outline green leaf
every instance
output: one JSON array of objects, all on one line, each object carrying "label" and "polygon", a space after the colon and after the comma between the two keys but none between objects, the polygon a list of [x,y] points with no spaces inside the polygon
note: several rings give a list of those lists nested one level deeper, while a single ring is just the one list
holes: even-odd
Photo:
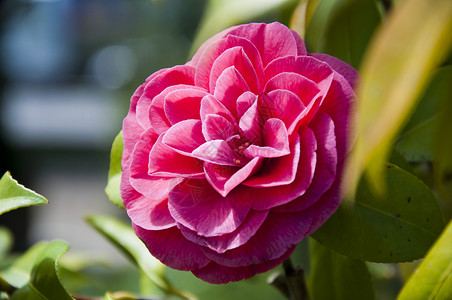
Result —
[{"label": "green leaf", "polygon": [[105,191],[110,201],[119,207],[125,209],[122,199],[120,195],[120,184],[122,171],[121,166],[121,162],[123,149],[123,145],[122,130],[115,138],[111,149],[110,166],[108,174],[108,182]]},{"label": "green leaf", "polygon": [[394,165],[388,163],[386,183],[388,190],[384,195],[378,197],[373,194],[368,182],[364,178],[359,185],[354,202],[344,200],[336,213],[312,236],[320,243],[342,254],[361,260],[386,263],[393,262],[405,262],[423,257],[440,233],[444,225],[443,218],[437,200],[429,188],[418,178]]},{"label": "green leaf", "polygon": [[136,300],[137,298],[130,294],[125,292],[121,292],[111,293],[107,292],[104,297],[104,300]]},{"label": "green leaf", "polygon": [[[358,94],[358,137],[348,170],[349,181],[354,189],[363,171],[367,170],[374,187],[380,192],[384,191],[384,164],[397,134],[416,105],[421,94],[426,88],[434,69],[443,62],[452,44],[452,0],[412,0],[402,1],[394,7],[370,46],[362,65],[361,72],[362,78]],[[422,20],[423,25],[419,27],[419,22],[412,20]]]},{"label": "green leaf", "polygon": [[397,299],[399,300],[434,299],[450,299],[452,292],[452,249],[451,245],[452,237],[452,222],[450,222],[446,229],[432,247],[423,261],[402,289]]},{"label": "green leaf", "polygon": [[13,240],[13,238],[11,232],[5,227],[0,226],[0,259],[2,259],[10,250],[12,246]]},{"label": "green leaf", "polygon": [[11,300],[38,300],[47,299],[51,300],[55,299],[62,300],[70,300],[74,299],[70,296],[61,283],[58,276],[57,264],[58,260],[68,249],[68,244],[62,241],[52,241],[47,245],[40,254],[32,270],[29,282],[18,290],[12,294]]},{"label": "green leaf", "polygon": [[44,249],[48,246],[48,242],[40,242],[31,247],[27,251],[14,261],[14,262],[8,269],[0,271],[0,276],[6,281],[14,287],[19,288],[25,285],[29,280],[31,271],[35,263]]},{"label": "green leaf", "polygon": [[6,212],[23,207],[34,205],[41,205],[49,202],[42,196],[29,189],[28,189],[21,185],[15,180],[11,176],[9,172],[6,172],[0,180],[0,215]]},{"label": "green leaf", "polygon": [[370,274],[365,262],[339,254],[325,247],[311,239],[310,242],[310,251],[312,267],[310,276],[312,300],[324,300],[328,299],[341,300],[366,300],[375,299],[375,294]]},{"label": "green leaf", "polygon": [[251,20],[269,13],[273,13],[276,11],[294,7],[298,2],[298,0],[230,0],[226,1],[222,0],[209,0],[201,21],[190,52],[192,56],[202,43],[215,34],[231,26],[251,21]]},{"label": "green leaf", "polygon": [[146,247],[136,235],[130,225],[124,223],[112,217],[104,215],[92,215],[87,217],[88,223],[105,237],[134,263],[149,277],[156,286],[166,292],[172,290],[169,284],[163,276],[165,266],[152,256]]},{"label": "green leaf", "polygon": [[379,8],[375,0],[323,0],[318,5],[310,20],[306,35],[306,41],[312,52],[320,52],[332,55],[348,63],[356,68],[359,68],[363,55],[374,32],[381,22],[382,16]]}]

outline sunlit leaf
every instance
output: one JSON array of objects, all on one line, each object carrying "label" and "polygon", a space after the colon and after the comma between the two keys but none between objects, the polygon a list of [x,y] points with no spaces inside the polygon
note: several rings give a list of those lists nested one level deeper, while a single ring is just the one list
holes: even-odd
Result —
[{"label": "sunlit leaf", "polygon": [[337,253],[323,246],[314,240],[311,240],[310,250],[311,262],[311,266],[310,283],[312,300],[322,300],[326,299],[345,300],[360,300],[364,299],[368,300],[375,299],[375,295],[373,285],[370,274],[365,262],[360,260],[354,259]]},{"label": "sunlit leaf", "polygon": [[62,241],[53,241],[48,244],[39,255],[39,256],[32,269],[30,279],[28,283],[12,294],[11,300],[40,300],[47,299],[51,300],[55,299],[62,300],[70,300],[74,299],[70,296],[61,283],[58,276],[57,264],[58,260],[68,249],[68,244]]},{"label": "sunlit leaf", "polygon": [[406,119],[417,103],[420,95],[425,89],[434,69],[444,60],[450,48],[452,40],[452,0],[412,0],[401,2],[395,5],[389,16],[385,21],[376,37],[372,42],[363,62],[361,71],[362,79],[358,95],[359,103],[358,138],[348,171],[350,177],[348,182],[355,188],[362,172],[366,169],[373,185],[380,192],[384,190],[384,163],[396,136]]},{"label": "sunlit leaf", "polygon": [[381,262],[404,262],[423,257],[440,233],[444,225],[442,215],[437,200],[429,188],[420,180],[413,175],[401,169],[394,165],[388,164],[386,170],[387,193],[381,196],[375,196],[366,179],[362,180],[357,189],[355,202],[344,201],[338,210],[313,236],[320,243],[342,254],[366,261]]},{"label": "sunlit leaf", "polygon": [[146,247],[136,235],[130,225],[124,223],[112,217],[104,215],[92,215],[86,218],[90,225],[94,228],[110,241],[117,248],[122,252],[138,266],[152,281],[156,286],[164,291],[170,291],[171,287],[164,277],[164,265],[162,264],[150,254]]},{"label": "sunlit leaf", "polygon": [[298,2],[298,0],[230,0],[226,1],[222,0],[210,0],[206,7],[191,49],[191,55],[193,55],[202,43],[215,34],[231,26],[243,23],[248,23],[253,19],[269,13],[274,13],[275,11],[294,7]]},{"label": "sunlit leaf", "polygon": [[121,166],[121,162],[123,147],[122,130],[115,138],[112,146],[110,158],[110,166],[108,174],[108,182],[105,191],[107,195],[111,202],[120,207],[124,209],[124,207],[120,193],[120,183],[122,171]]},{"label": "sunlit leaf", "polygon": [[300,0],[298,5],[297,6],[294,10],[291,18],[289,28],[297,32],[302,38],[304,38],[306,30],[307,8],[309,0]]},{"label": "sunlit leaf", "polygon": [[381,12],[375,0],[322,0],[316,7],[315,11],[310,19],[306,34],[306,40],[311,52],[318,52],[330,54],[350,64],[356,68],[360,66],[361,61],[370,39],[375,30],[380,23],[382,18]]},{"label": "sunlit leaf", "polygon": [[46,204],[48,201],[42,196],[29,189],[28,189],[21,185],[15,180],[11,176],[9,172],[6,172],[0,180],[0,215],[6,212],[23,207],[34,205],[39,205]]},{"label": "sunlit leaf", "polygon": [[130,294],[125,292],[118,292],[114,293],[106,293],[104,297],[104,300],[136,300],[137,298]]},{"label": "sunlit leaf", "polygon": [[25,285],[29,281],[32,268],[42,252],[47,247],[48,243],[46,242],[40,242],[31,247],[27,251],[14,261],[14,262],[8,269],[0,271],[0,277],[1,277],[14,287],[19,288]]},{"label": "sunlit leaf", "polygon": [[432,247],[423,261],[405,285],[399,295],[398,300],[429,299],[450,299],[452,292],[452,249],[451,245],[452,237],[452,221]]}]

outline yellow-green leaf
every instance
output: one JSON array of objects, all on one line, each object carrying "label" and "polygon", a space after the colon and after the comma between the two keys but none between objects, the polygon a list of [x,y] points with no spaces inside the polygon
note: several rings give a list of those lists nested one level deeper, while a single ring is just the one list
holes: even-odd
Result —
[{"label": "yellow-green leaf", "polygon": [[116,205],[121,208],[125,208],[123,204],[122,199],[120,195],[120,184],[122,172],[121,166],[121,162],[123,149],[123,145],[122,130],[115,138],[111,149],[110,162],[110,166],[108,174],[108,182],[105,191],[110,201]]},{"label": "yellow-green leaf", "polygon": [[355,188],[361,174],[366,168],[375,188],[380,191],[384,190],[383,174],[385,161],[396,136],[408,116],[415,106],[420,95],[425,89],[433,71],[445,58],[452,44],[452,0],[411,0],[401,2],[395,6],[376,37],[372,42],[363,62],[361,71],[362,79],[358,93],[359,105],[358,137],[348,170],[348,174],[351,178],[350,182]]},{"label": "yellow-green leaf", "polygon": [[397,299],[400,300],[408,300],[449,299],[452,295],[452,249],[451,245],[452,237],[452,221],[430,250],[426,257],[402,289]]}]

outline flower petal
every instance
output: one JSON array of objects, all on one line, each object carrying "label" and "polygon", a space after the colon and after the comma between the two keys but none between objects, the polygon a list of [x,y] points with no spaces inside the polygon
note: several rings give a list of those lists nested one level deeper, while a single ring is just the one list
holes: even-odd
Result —
[{"label": "flower petal", "polygon": [[228,267],[212,262],[200,269],[194,270],[192,272],[195,276],[207,282],[215,284],[219,284],[226,283],[232,281],[238,281],[243,279],[247,279],[259,273],[265,272],[279,265],[284,260],[290,257],[295,247],[290,249],[282,256],[273,260],[247,266],[239,267]]},{"label": "flower petal", "polygon": [[293,182],[297,173],[300,156],[300,137],[297,133],[292,140],[290,146],[290,155],[271,159],[260,171],[243,182],[244,185],[252,187],[258,187],[260,188],[287,185]]},{"label": "flower petal", "polygon": [[234,232],[220,236],[212,237],[205,237],[197,235],[196,232],[192,231],[185,227],[179,224],[178,226],[184,236],[191,241],[197,244],[208,247],[218,253],[223,253],[228,250],[236,248],[246,243],[257,231],[264,221],[268,214],[268,211],[250,211],[246,219]]},{"label": "flower petal", "polygon": [[311,53],[309,55],[327,63],[334,70],[344,77],[352,87],[355,87],[359,78],[359,74],[358,71],[346,63],[339,59],[330,55],[321,53]]},{"label": "flower petal", "polygon": [[162,143],[163,135],[160,135],[150,152],[149,158],[148,173],[150,175],[168,177],[179,177],[200,178],[204,178],[203,165],[198,159],[186,156],[180,154],[171,148]]},{"label": "flower petal", "polygon": [[221,195],[225,197],[236,187],[254,173],[260,168],[262,162],[262,158],[256,157],[250,161],[244,166],[238,169],[237,167],[232,167],[209,163],[205,163],[204,166],[205,174],[208,181],[215,190]]},{"label": "flower petal", "polygon": [[203,236],[220,236],[235,231],[245,219],[250,209],[251,201],[238,193],[231,192],[227,197],[223,197],[214,190],[206,180],[193,180],[187,179],[177,186],[170,192],[168,204],[170,212],[174,219],[181,224]]},{"label": "flower petal", "polygon": [[171,124],[175,124],[181,121],[189,119],[200,119],[199,110],[200,112],[200,105],[201,99],[208,93],[204,90],[196,87],[192,87],[190,88],[178,89],[168,93],[165,97],[164,102],[164,110],[167,118]]},{"label": "flower petal", "polygon": [[239,122],[239,126],[242,131],[243,135],[253,144],[260,145],[262,144],[262,134],[263,126],[261,121],[261,117],[259,114],[257,102],[256,100],[251,106],[241,117]]},{"label": "flower petal", "polygon": [[137,121],[142,127],[147,129],[151,126],[150,117],[150,109],[151,103],[155,97],[168,87],[171,86],[181,84],[192,85],[194,84],[195,68],[190,66],[182,65],[184,66],[176,66],[165,70],[154,77],[146,84],[143,94],[137,104],[136,111]]},{"label": "flower petal", "polygon": [[221,140],[213,140],[206,142],[201,145],[192,152],[193,157],[195,157],[204,161],[209,162],[220,165],[233,166],[240,166],[241,164],[236,162],[235,155],[227,141]]},{"label": "flower petal", "polygon": [[223,104],[214,97],[210,95],[206,95],[201,101],[200,115],[202,122],[204,122],[207,115],[211,114],[214,115],[219,115],[225,118],[232,123],[236,122],[234,117],[224,104]]},{"label": "flower petal", "polygon": [[202,124],[200,120],[193,120],[191,119],[182,121],[172,126],[164,135],[161,142],[170,147],[181,154],[191,156],[191,152],[197,148],[205,142],[202,133]]},{"label": "flower petal", "polygon": [[237,127],[225,118],[220,115],[207,114],[202,125],[202,131],[206,141],[215,140],[217,139],[222,140],[226,140],[230,137],[238,133],[236,128]]},{"label": "flower petal", "polygon": [[263,132],[263,145],[265,146],[252,145],[245,149],[244,154],[249,157],[264,157],[268,158],[279,157],[284,156],[290,153],[289,138],[287,130],[283,122],[280,119],[272,118],[266,121],[264,125]]},{"label": "flower petal", "polygon": [[202,252],[201,247],[185,239],[177,228],[171,228],[164,230],[146,230],[134,224],[132,224],[136,234],[145,244],[153,256],[169,267],[179,270],[188,271],[206,266],[210,261]]},{"label": "flower petal", "polygon": [[239,96],[246,92],[250,90],[245,80],[239,72],[234,66],[232,66],[225,69],[218,78],[215,84],[214,93],[214,97],[220,101],[234,116],[237,116],[236,105],[237,100]]},{"label": "flower petal", "polygon": [[258,98],[254,93],[250,92],[245,92],[237,98],[237,104],[236,102],[237,112],[237,116],[239,117],[243,116],[250,107],[255,103]]}]

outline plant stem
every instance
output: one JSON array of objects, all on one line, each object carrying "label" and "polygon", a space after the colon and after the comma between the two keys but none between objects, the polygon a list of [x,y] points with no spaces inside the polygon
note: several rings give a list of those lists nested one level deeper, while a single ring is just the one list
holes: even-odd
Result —
[{"label": "plant stem", "polygon": [[310,300],[306,285],[304,277],[304,273],[301,266],[294,268],[290,259],[290,258],[282,262],[284,270],[284,274],[279,274],[269,282],[282,292],[288,299],[293,300]]}]

